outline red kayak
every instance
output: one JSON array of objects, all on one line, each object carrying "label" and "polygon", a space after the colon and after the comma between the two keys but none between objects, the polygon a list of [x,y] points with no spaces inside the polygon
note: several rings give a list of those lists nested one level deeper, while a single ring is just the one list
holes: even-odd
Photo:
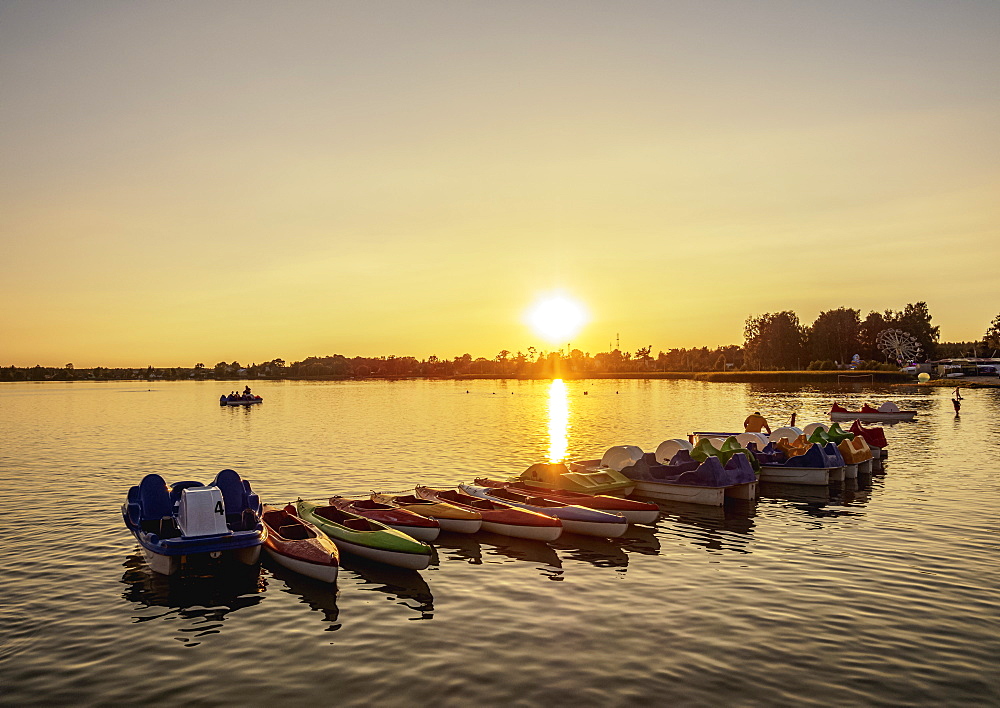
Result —
[{"label": "red kayak", "polygon": [[266,551],[275,562],[295,572],[326,582],[336,582],[339,566],[339,552],[335,544],[323,533],[312,524],[298,517],[293,511],[265,505],[260,519],[268,532],[264,544]]},{"label": "red kayak", "polygon": [[335,496],[329,499],[330,505],[342,510],[383,524],[406,534],[415,540],[427,542],[435,540],[439,535],[441,527],[437,521],[400,508],[369,500],[356,500]]},{"label": "red kayak", "polygon": [[475,485],[497,488],[507,487],[549,500],[622,515],[630,523],[650,524],[655,523],[659,516],[660,508],[655,504],[606,495],[590,495],[578,492],[530,486],[518,481],[503,482],[486,478],[475,478]]},{"label": "red kayak", "polygon": [[545,541],[556,540],[562,533],[562,524],[558,519],[534,512],[515,508],[509,505],[478,498],[452,490],[439,490],[418,486],[415,490],[417,496],[424,499],[451,504],[467,510],[479,512],[482,517],[482,530],[513,537]]}]

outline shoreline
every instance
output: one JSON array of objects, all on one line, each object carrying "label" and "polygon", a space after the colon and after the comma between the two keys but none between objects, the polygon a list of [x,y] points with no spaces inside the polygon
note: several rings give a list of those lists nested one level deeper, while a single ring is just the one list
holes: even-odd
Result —
[{"label": "shoreline", "polygon": [[367,375],[357,376],[315,375],[242,377],[203,377],[105,378],[35,379],[4,381],[0,383],[49,383],[141,381],[146,382],[189,381],[239,382],[260,381],[358,381],[375,380],[394,381],[409,380],[454,381],[487,380],[542,381],[558,379],[567,380],[686,380],[715,383],[851,384],[880,384],[896,386],[963,388],[1000,388],[1000,379],[993,377],[967,377],[959,379],[933,379],[927,382],[920,382],[910,373],[880,371],[849,373],[836,371],[782,371],[630,372],[597,373],[593,372],[568,372],[534,375],[463,374],[448,376]]}]

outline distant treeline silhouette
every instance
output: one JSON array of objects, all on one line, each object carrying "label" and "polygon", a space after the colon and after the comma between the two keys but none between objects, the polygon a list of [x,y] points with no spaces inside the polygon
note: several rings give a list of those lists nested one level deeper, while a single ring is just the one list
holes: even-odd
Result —
[{"label": "distant treeline silhouette", "polygon": [[675,348],[653,354],[653,346],[640,347],[633,352],[616,349],[591,355],[576,348],[570,351],[501,351],[491,358],[473,357],[468,353],[449,359],[432,356],[422,360],[411,356],[347,357],[342,355],[312,356],[289,364],[279,358],[261,363],[219,362],[210,368],[201,362],[192,367],[164,367],[75,369],[72,363],[61,367],[0,367],[0,380],[95,380],[168,379],[430,377],[542,377],[626,374],[632,376],[655,372],[699,372],[737,370],[770,371],[811,369],[826,370],[844,368],[856,353],[861,358],[860,370],[898,370],[898,365],[877,349],[876,338],[883,329],[899,328],[914,336],[922,344],[922,359],[989,354],[990,349],[1000,348],[1000,314],[993,320],[980,342],[938,343],[939,328],[931,324],[931,317],[925,301],[906,305],[902,311],[869,312],[863,321],[858,310],[843,307],[821,312],[810,326],[802,326],[793,311],[752,315],[745,322],[745,344],[708,348]]}]

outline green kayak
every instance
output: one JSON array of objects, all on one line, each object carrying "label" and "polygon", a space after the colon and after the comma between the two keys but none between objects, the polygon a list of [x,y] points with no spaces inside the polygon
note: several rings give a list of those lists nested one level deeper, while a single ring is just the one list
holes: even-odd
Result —
[{"label": "green kayak", "polygon": [[427,544],[417,541],[404,533],[390,528],[378,522],[343,511],[332,506],[319,506],[299,499],[294,503],[300,517],[316,526],[334,542],[339,550],[387,564],[419,571],[427,567],[431,559],[432,549]]}]

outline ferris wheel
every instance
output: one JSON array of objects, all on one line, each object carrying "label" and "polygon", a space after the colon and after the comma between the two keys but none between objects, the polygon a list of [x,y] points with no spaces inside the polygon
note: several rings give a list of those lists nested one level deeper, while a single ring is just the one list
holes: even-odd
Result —
[{"label": "ferris wheel", "polygon": [[877,334],[876,343],[877,348],[887,356],[894,359],[901,365],[915,361],[921,353],[921,347],[916,338],[904,331],[897,329],[886,329]]}]

